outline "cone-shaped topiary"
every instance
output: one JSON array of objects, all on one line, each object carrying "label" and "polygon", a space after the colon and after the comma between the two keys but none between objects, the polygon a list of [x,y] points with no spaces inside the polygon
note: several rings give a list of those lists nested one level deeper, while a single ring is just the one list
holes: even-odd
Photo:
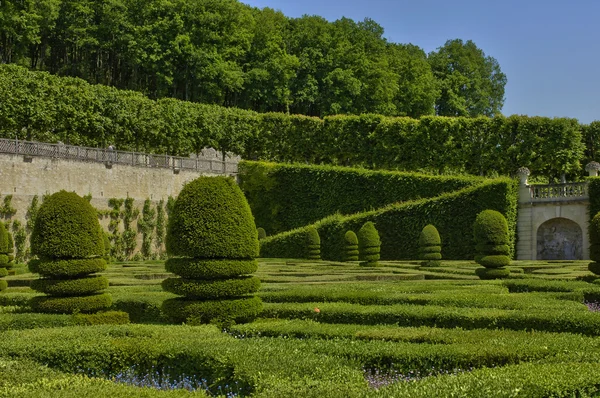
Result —
[{"label": "cone-shaped topiary", "polygon": [[344,261],[359,261],[359,251],[358,238],[356,234],[352,231],[347,231],[344,236]]},{"label": "cone-shaped topiary", "polygon": [[111,295],[100,292],[108,287],[108,282],[105,277],[91,274],[105,269],[103,233],[97,218],[97,212],[88,201],[72,192],[61,191],[47,197],[40,207],[35,221],[31,239],[31,253],[40,257],[29,262],[30,271],[41,274],[42,278],[33,282],[31,287],[48,295],[35,297],[31,302],[32,309],[39,312],[60,313],[91,313],[106,309],[112,305]]},{"label": "cone-shaped topiary", "polygon": [[588,269],[593,273],[600,276],[600,211],[593,218],[589,226],[590,248],[590,259],[593,261],[588,265]]},{"label": "cone-shaped topiary", "polygon": [[266,238],[267,236],[265,229],[261,227],[257,228],[258,239],[261,240]]},{"label": "cone-shaped topiary", "polygon": [[[0,222],[0,278],[9,274],[7,270],[10,266],[9,249],[9,242],[8,233],[5,226],[3,222]],[[7,286],[7,282],[4,280],[0,280],[0,291],[6,290]]]},{"label": "cone-shaped topiary", "polygon": [[166,269],[180,277],[166,279],[162,285],[164,290],[183,296],[163,301],[162,311],[176,323],[188,321],[206,323],[213,322],[222,323],[251,321],[262,311],[262,303],[259,298],[251,295],[260,288],[260,279],[247,275],[257,271],[258,234],[250,208],[242,192],[231,178],[221,177],[201,177],[185,185],[175,202],[169,218],[166,246],[170,258],[166,261]]},{"label": "cone-shaped topiary", "polygon": [[310,227],[307,232],[306,238],[307,258],[313,260],[320,260],[321,256],[320,255],[321,242],[319,234],[316,228]]},{"label": "cone-shaped topiary", "polygon": [[441,252],[441,239],[436,227],[430,224],[425,226],[421,232],[419,239],[419,245],[422,262],[421,263],[422,266],[429,266],[431,267],[440,266],[442,257]]},{"label": "cone-shaped topiary", "polygon": [[357,235],[359,246],[359,258],[361,261],[360,265],[372,267],[379,266],[378,260],[380,259],[380,249],[381,243],[379,234],[373,222],[366,222],[360,229]]},{"label": "cone-shaped topiary", "polygon": [[508,276],[509,270],[503,267],[510,265],[509,250],[508,225],[504,216],[497,211],[491,210],[485,210],[478,215],[474,224],[474,235],[476,246],[477,255],[475,257],[475,261],[486,268],[476,270],[477,275],[482,279],[496,279]]}]

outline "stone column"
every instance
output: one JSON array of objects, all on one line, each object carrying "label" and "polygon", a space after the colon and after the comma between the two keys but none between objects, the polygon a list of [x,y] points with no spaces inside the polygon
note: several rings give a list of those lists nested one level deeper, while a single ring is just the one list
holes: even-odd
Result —
[{"label": "stone column", "polygon": [[535,244],[532,229],[532,210],[530,186],[528,184],[528,178],[530,174],[529,168],[521,167],[516,172],[517,176],[520,180],[519,191],[518,210],[517,229],[518,241],[516,247],[516,260],[530,260],[535,259],[534,244]]}]

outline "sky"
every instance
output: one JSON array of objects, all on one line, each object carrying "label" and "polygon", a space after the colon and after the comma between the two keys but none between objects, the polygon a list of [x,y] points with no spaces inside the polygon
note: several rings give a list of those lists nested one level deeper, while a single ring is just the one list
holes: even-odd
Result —
[{"label": "sky", "polygon": [[503,114],[577,118],[582,124],[600,119],[600,0],[508,0],[500,1],[470,0],[396,0],[241,0],[247,4],[260,8],[267,7],[282,11],[287,17],[300,17],[304,15],[318,15],[332,21],[345,17],[358,21],[371,18],[385,29],[384,37],[391,42],[419,45],[427,54],[452,39],[472,40],[488,56],[494,57],[507,77]]}]

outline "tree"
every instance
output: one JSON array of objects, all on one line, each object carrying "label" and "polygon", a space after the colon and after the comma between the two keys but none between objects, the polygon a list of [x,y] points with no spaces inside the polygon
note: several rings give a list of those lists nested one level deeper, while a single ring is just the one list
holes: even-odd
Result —
[{"label": "tree", "polygon": [[507,81],[506,76],[501,70],[498,61],[492,57],[488,56],[469,39],[465,44],[460,38],[448,41],[435,52],[430,53],[428,59],[435,77],[438,81],[441,91],[435,106],[437,115],[444,116],[468,116],[473,117],[482,115],[491,117],[500,114],[504,101],[505,86]]}]

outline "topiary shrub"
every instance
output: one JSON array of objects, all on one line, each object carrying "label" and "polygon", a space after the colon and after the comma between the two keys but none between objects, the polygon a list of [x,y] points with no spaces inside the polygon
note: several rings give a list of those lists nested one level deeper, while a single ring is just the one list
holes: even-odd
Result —
[{"label": "topiary shrub", "polygon": [[481,279],[496,279],[508,276],[509,270],[503,268],[510,264],[509,251],[509,245],[508,224],[505,217],[499,212],[492,210],[483,210],[477,217],[473,227],[476,252],[475,261],[486,268],[475,271]]},{"label": "topiary shrub", "polygon": [[347,231],[344,236],[344,261],[359,261],[359,251],[358,238],[356,234],[352,231]]},{"label": "topiary shrub", "polygon": [[[9,248],[9,242],[8,233],[5,226],[3,222],[0,222],[0,277],[6,276],[10,267]],[[0,291],[6,290],[7,286],[7,282],[4,280],[0,280]]]},{"label": "topiary shrub", "polygon": [[265,229],[261,227],[257,228],[258,239],[261,240],[266,238],[267,236]]},{"label": "topiary shrub", "polygon": [[257,263],[255,258],[258,254],[258,234],[249,206],[242,192],[232,179],[224,177],[201,177],[185,185],[175,202],[169,217],[166,244],[167,253],[170,257],[166,263],[166,269],[179,277],[165,279],[162,284],[164,290],[183,296],[166,300],[162,304],[162,312],[173,322],[211,323],[228,324],[234,322],[245,322],[254,319],[262,309],[262,301],[251,294],[260,288],[260,279],[247,275],[256,271]]},{"label": "topiary shrub", "polygon": [[593,261],[588,265],[588,269],[593,273],[600,276],[600,211],[593,218],[589,227],[590,249],[590,259]]},{"label": "topiary shrub", "polygon": [[34,225],[31,238],[31,252],[39,258],[29,261],[29,270],[39,274],[43,277],[32,282],[32,289],[47,294],[31,299],[31,306],[34,311],[50,313],[93,313],[109,308],[112,304],[111,295],[100,292],[108,287],[108,281],[105,277],[91,274],[106,269],[106,261],[101,257],[105,255],[104,236],[97,217],[97,212],[88,201],[72,192],[61,191],[47,197],[39,209]]},{"label": "topiary shrub", "polygon": [[359,247],[359,260],[361,260],[360,266],[365,266],[374,267],[379,266],[378,260],[380,259],[380,251],[381,241],[377,230],[374,223],[369,221],[364,224],[359,230],[357,235]]},{"label": "topiary shrub", "polygon": [[421,265],[432,267],[440,266],[442,257],[441,252],[441,239],[436,227],[430,224],[423,228],[420,235],[419,240],[420,255],[422,260]]},{"label": "topiary shrub", "polygon": [[318,232],[315,227],[308,228],[306,236],[307,258],[311,260],[320,260],[321,256],[320,255],[321,251],[320,250],[320,237]]}]

